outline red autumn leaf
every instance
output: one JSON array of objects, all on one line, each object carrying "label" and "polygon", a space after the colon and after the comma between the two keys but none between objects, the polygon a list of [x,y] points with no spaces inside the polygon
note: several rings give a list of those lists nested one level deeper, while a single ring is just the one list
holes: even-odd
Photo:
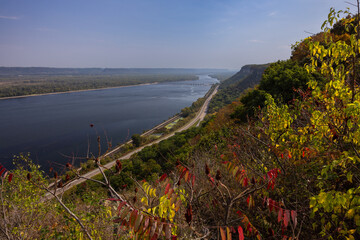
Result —
[{"label": "red autumn leaf", "polygon": [[173,235],[172,235],[171,239],[173,240],[177,240],[177,236]]},{"label": "red autumn leaf", "polygon": [[194,187],[195,181],[195,175],[193,175],[192,178],[192,187]]},{"label": "red autumn leaf", "polygon": [[283,218],[283,210],[284,209],[280,208],[278,214],[278,222],[282,222],[281,221]]},{"label": "red autumn leaf", "polygon": [[117,209],[118,211],[118,213],[119,215],[122,208],[126,203],[125,201],[124,201],[120,203]]},{"label": "red autumn leaf", "polygon": [[244,236],[242,227],[240,226],[238,226],[238,228],[239,240],[244,240]]},{"label": "red autumn leaf", "polygon": [[154,233],[154,234],[151,239],[152,240],[157,240],[158,238],[158,233]]},{"label": "red autumn leaf", "polygon": [[11,172],[8,177],[8,182],[10,183],[12,181],[13,175]]},{"label": "red autumn leaf", "polygon": [[121,199],[115,198],[109,198],[105,200],[112,201],[123,201]]},{"label": "red autumn leaf", "polygon": [[289,210],[285,210],[284,215],[284,223],[285,227],[287,227],[290,219],[290,211]]},{"label": "red autumn leaf", "polygon": [[129,224],[127,220],[123,219],[121,223],[121,226],[125,226],[125,227],[129,226]]},{"label": "red autumn leaf", "polygon": [[247,202],[248,207],[250,207],[251,196],[249,195],[247,198],[246,202]]},{"label": "red autumn leaf", "polygon": [[6,169],[4,167],[0,172],[0,176],[4,173]]},{"label": "red autumn leaf", "polygon": [[208,176],[212,184],[214,185],[215,183],[214,179],[209,175],[210,176]]},{"label": "red autumn leaf", "polygon": [[274,201],[273,200],[269,198],[268,201],[268,205],[270,213],[272,212],[274,205]]},{"label": "red autumn leaf", "polygon": [[243,180],[243,186],[246,187],[248,186],[248,178],[245,177]]},{"label": "red autumn leaf", "polygon": [[167,194],[169,190],[170,186],[170,183],[168,183],[165,189],[165,194]]},{"label": "red autumn leaf", "polygon": [[137,210],[133,210],[135,211],[132,211],[129,219],[130,225],[132,227],[134,227],[136,219],[137,219],[138,215]]},{"label": "red autumn leaf", "polygon": [[116,167],[115,165],[116,172],[120,172],[122,169],[122,165],[120,160],[116,160]]},{"label": "red autumn leaf", "polygon": [[222,240],[226,240],[226,235],[225,231],[221,226],[220,228],[221,238]]},{"label": "red autumn leaf", "polygon": [[159,180],[160,182],[164,180],[167,176],[167,174],[165,172],[160,178]]},{"label": "red autumn leaf", "polygon": [[247,228],[247,230],[251,236],[252,233],[252,228],[250,223],[248,223]]},{"label": "red autumn leaf", "polygon": [[192,206],[189,204],[186,211],[185,216],[186,221],[190,226],[190,224],[192,220]]},{"label": "red autumn leaf", "polygon": [[186,173],[187,171],[188,173],[188,169],[184,167],[180,176],[180,179],[182,179]]}]

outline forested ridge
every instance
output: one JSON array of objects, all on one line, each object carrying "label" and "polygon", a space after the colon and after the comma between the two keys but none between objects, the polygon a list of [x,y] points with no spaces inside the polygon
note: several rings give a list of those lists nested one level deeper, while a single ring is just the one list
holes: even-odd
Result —
[{"label": "forested ridge", "polygon": [[[53,170],[50,180],[26,155],[15,158],[16,168],[10,171],[2,168],[0,172],[2,182],[0,196],[2,203],[0,223],[0,236],[7,239],[223,239],[360,239],[360,95],[359,77],[360,51],[359,16],[332,9],[322,27],[323,32],[294,44],[291,59],[262,66],[264,71],[258,84],[240,93],[230,104],[218,109],[203,122],[200,127],[192,128],[158,144],[146,148],[128,160],[118,161],[115,167],[106,171],[100,176],[50,201],[42,201],[41,198],[47,191],[54,195],[77,174],[77,169],[69,163],[60,170]],[[102,165],[100,158],[93,158],[93,166],[98,167]],[[47,187],[49,180],[55,181],[56,190]],[[229,87],[239,83],[231,79]],[[222,89],[230,89],[223,85]]]}]

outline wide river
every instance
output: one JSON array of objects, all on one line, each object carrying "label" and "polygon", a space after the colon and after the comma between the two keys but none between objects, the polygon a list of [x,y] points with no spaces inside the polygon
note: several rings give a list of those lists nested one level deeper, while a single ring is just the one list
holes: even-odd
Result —
[{"label": "wide river", "polygon": [[[46,172],[50,166],[56,167],[72,160],[65,156],[86,157],[90,145],[90,152],[97,156],[97,135],[101,138],[103,151],[106,147],[106,137],[114,146],[129,140],[133,134],[142,132],[162,122],[177,113],[183,108],[189,106],[199,98],[204,96],[213,84],[219,81],[206,75],[200,75],[199,80],[165,83],[149,85],[135,86],[87,91],[0,100],[0,163],[11,170],[13,156],[21,152],[30,153],[33,161],[41,165]],[[75,164],[79,165],[80,160],[76,160]],[[91,123],[95,127],[90,127]]]}]

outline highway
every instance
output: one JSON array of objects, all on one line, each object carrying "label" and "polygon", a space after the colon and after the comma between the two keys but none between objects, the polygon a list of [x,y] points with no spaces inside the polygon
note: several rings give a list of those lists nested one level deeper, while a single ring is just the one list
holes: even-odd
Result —
[{"label": "highway", "polygon": [[[194,118],[186,124],[180,128],[171,133],[156,140],[150,143],[140,147],[111,162],[108,163],[101,167],[103,171],[112,167],[116,164],[116,160],[122,160],[129,159],[131,156],[140,151],[144,148],[160,142],[171,137],[177,133],[188,129],[193,126],[199,121],[198,125],[203,120],[206,115],[208,106],[211,99],[217,92],[219,86],[217,86],[205,101],[203,105]],[[56,195],[59,195],[77,185],[82,183],[86,181],[85,177],[86,178],[91,178],[101,173],[99,168],[97,168],[81,176],[85,178],[78,178],[68,183],[64,187],[56,189]],[[52,194],[48,193],[44,195],[45,200],[53,198]],[[114,149],[102,157],[107,156],[110,154],[115,152],[117,148]]]}]

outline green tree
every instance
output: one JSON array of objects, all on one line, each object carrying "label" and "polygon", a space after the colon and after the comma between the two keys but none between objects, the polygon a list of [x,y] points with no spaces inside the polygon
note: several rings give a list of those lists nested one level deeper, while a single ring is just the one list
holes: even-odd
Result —
[{"label": "green tree", "polygon": [[[267,126],[265,132],[271,141],[271,151],[280,156],[289,156],[278,162],[282,168],[290,163],[295,167],[301,165],[298,170],[302,173],[298,183],[293,182],[295,186],[301,186],[301,184],[312,183],[313,187],[303,190],[303,194],[307,194],[313,219],[312,227],[324,238],[333,239],[337,238],[356,239],[360,238],[360,174],[358,170],[360,166],[360,127],[360,104],[358,68],[360,63],[359,52],[360,43],[358,33],[359,22],[357,18],[347,18],[342,20],[347,29],[355,29],[354,33],[350,33],[350,41],[334,41],[328,34],[326,47],[319,42],[309,41],[309,46],[311,61],[306,67],[310,74],[316,72],[325,76],[326,82],[322,87],[316,79],[310,79],[308,86],[312,92],[307,94],[291,108],[286,105],[276,105],[273,99],[269,96],[266,114],[263,119],[264,125]],[[330,33],[330,28],[340,17],[341,12],[331,9],[328,20],[323,25],[326,34]],[[310,172],[319,173],[311,176]]]},{"label": "green tree", "polygon": [[136,134],[132,135],[132,143],[133,143],[135,147],[139,147],[141,145],[142,139],[140,135],[139,134]]}]

